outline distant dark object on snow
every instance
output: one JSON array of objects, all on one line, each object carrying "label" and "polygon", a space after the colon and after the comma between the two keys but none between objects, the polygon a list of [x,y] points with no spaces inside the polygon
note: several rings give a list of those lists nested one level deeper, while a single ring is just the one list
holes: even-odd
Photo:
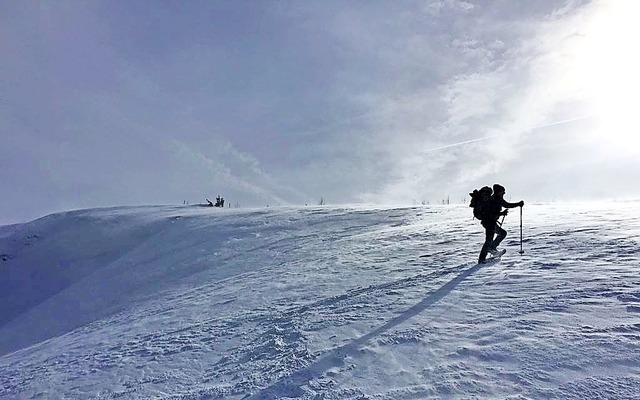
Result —
[{"label": "distant dark object on snow", "polygon": [[201,206],[210,207],[224,207],[224,205],[225,201],[223,197],[217,196],[216,198],[216,202],[215,204],[211,201],[209,199],[205,199],[207,203],[208,204],[201,204]]}]

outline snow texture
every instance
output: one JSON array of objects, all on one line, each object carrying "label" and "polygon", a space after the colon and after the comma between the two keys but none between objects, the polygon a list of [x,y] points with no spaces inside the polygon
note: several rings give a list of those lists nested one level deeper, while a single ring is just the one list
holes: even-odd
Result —
[{"label": "snow texture", "polygon": [[524,254],[520,256],[519,211],[513,209],[504,224],[509,233],[502,246],[508,251],[501,259],[480,265],[475,263],[485,235],[467,206],[430,206],[405,208],[353,207],[272,208],[247,210],[192,207],[133,207],[75,211],[53,215],[25,224],[0,227],[0,399],[103,399],[126,398],[185,399],[487,399],[640,399],[640,202],[599,204],[527,204],[524,209]]}]

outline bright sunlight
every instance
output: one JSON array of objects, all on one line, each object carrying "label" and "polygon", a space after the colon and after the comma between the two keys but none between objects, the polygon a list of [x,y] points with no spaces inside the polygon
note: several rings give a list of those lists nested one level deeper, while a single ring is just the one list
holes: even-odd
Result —
[{"label": "bright sunlight", "polygon": [[636,18],[640,13],[640,2],[632,0],[621,0],[604,3],[602,9],[587,26],[584,44],[579,62],[583,64],[578,67],[584,74],[583,78],[590,94],[593,108],[600,122],[596,140],[608,151],[614,151],[619,155],[638,153],[640,130],[638,107],[638,96],[640,92],[640,56],[637,50],[637,40],[640,36],[640,24]]}]

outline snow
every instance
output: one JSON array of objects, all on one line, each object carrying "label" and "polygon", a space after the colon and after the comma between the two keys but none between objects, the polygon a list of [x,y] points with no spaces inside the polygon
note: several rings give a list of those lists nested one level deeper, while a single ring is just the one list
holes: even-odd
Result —
[{"label": "snow", "polygon": [[519,211],[512,209],[504,225],[510,234],[502,245],[508,252],[498,261],[476,265],[484,234],[465,205],[405,207],[356,206],[247,209],[218,209],[184,206],[124,207],[75,211],[53,215],[25,224],[0,227],[0,301],[0,399],[94,399],[133,398],[182,399],[372,399],[485,398],[640,399],[640,202],[595,204],[526,204],[523,213],[524,254],[520,256]]}]

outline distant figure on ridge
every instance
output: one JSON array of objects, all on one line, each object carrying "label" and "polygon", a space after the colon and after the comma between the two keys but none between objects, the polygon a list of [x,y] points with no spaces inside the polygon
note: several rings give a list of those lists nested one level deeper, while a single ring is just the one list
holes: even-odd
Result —
[{"label": "distant figure on ridge", "polygon": [[220,207],[224,207],[225,199],[218,195],[216,198],[216,202],[215,205],[213,204],[208,200],[207,200],[210,204],[211,206]]},{"label": "distant figure on ridge", "polygon": [[494,255],[499,255],[504,254],[505,250],[499,252],[497,248],[508,233],[501,227],[501,224],[497,221],[501,215],[506,216],[509,210],[502,211],[502,208],[524,207],[524,200],[517,203],[508,203],[503,197],[506,191],[504,187],[498,184],[493,184],[493,195],[491,188],[486,186],[479,190],[475,190],[470,194],[472,198],[470,206],[474,208],[474,216],[481,220],[481,224],[485,229],[485,240],[479,256],[478,263],[484,263],[489,252]]}]

